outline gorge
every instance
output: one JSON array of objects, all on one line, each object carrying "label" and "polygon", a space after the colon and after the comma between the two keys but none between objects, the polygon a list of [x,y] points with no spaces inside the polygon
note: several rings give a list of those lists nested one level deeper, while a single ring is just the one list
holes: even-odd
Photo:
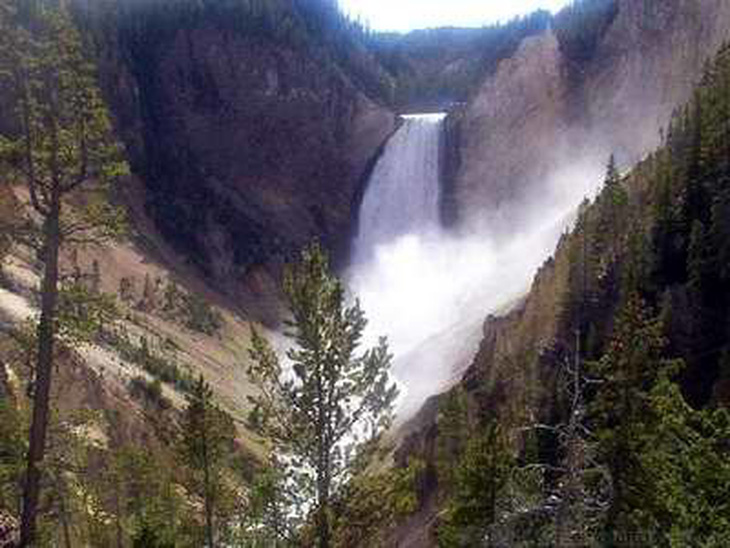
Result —
[{"label": "gorge", "polygon": [[[38,0],[38,5],[69,7],[85,54],[98,73],[100,89],[131,172],[120,177],[107,200],[127,213],[129,232],[105,247],[83,246],[61,254],[61,283],[109,299],[117,316],[85,343],[63,343],[54,400],[64,436],[54,443],[88,468],[88,475],[57,472],[59,506],[42,517],[47,537],[58,544],[67,521],[66,544],[132,546],[153,527],[172,545],[201,546],[203,488],[193,486],[198,473],[178,458],[181,425],[198,377],[233,433],[222,453],[221,546],[268,529],[267,516],[243,531],[251,496],[271,496],[279,470],[251,376],[253,340],[262,333],[285,355],[290,319],[282,289],[284,274],[311,241],[320,241],[351,302],[358,298],[368,321],[362,349],[387,336],[401,394],[395,428],[367,446],[346,486],[332,496],[333,546],[476,546],[504,538],[568,547],[617,529],[628,535],[645,526],[660,544],[677,533],[673,523],[707,540],[723,527],[730,474],[722,413],[730,404],[730,224],[730,138],[730,2],[715,0],[577,0],[555,14],[543,11],[487,27],[425,29],[406,34],[380,33],[344,16],[335,0]],[[0,488],[0,514],[17,514],[25,440],[18,432],[32,403],[33,368],[26,327],[35,316],[44,261],[17,233],[31,197],[22,183],[17,97],[0,74]],[[621,488],[576,479],[574,447],[596,455],[598,471]],[[312,545],[312,514],[289,532],[303,545]],[[567,426],[604,435],[565,442]],[[620,482],[629,480],[653,506],[638,504]],[[260,542],[278,542],[286,535],[276,527]],[[74,215],[86,205],[86,197],[68,201]],[[257,508],[282,510],[276,497]],[[582,521],[597,503],[600,519]],[[97,516],[81,493],[105,510]],[[109,514],[116,530],[95,519]],[[695,469],[718,472],[694,478]],[[614,450],[614,439],[631,445]],[[3,10],[18,0],[0,0]]]}]

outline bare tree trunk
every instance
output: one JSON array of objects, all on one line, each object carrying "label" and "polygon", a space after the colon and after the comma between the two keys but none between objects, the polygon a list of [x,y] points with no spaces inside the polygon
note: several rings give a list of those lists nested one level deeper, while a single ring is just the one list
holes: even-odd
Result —
[{"label": "bare tree trunk", "polygon": [[49,411],[50,391],[52,379],[54,345],[55,339],[55,321],[58,292],[59,266],[61,194],[59,185],[54,185],[49,212],[44,221],[44,258],[45,262],[40,321],[38,331],[38,358],[36,370],[33,412],[29,436],[29,448],[27,456],[27,469],[24,488],[20,548],[33,546],[36,534],[36,521],[40,497],[41,467],[44,458]]}]

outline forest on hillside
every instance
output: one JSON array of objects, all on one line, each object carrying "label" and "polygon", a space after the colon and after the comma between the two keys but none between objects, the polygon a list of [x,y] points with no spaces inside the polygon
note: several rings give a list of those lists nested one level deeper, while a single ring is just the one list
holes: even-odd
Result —
[{"label": "forest on hillside", "polygon": [[[627,174],[621,174],[611,158],[602,191],[594,201],[583,204],[572,232],[563,237],[556,253],[536,279],[533,291],[560,291],[558,335],[548,346],[521,346],[507,357],[484,353],[463,385],[440,399],[434,471],[442,512],[438,528],[439,543],[444,546],[468,545],[486,537],[493,543],[552,545],[723,546],[729,537],[730,404],[730,318],[728,277],[730,142],[730,50],[725,46],[705,69],[704,76],[689,103],[677,110],[664,135],[663,145]],[[517,386],[498,373],[518,368],[523,384]]]}]

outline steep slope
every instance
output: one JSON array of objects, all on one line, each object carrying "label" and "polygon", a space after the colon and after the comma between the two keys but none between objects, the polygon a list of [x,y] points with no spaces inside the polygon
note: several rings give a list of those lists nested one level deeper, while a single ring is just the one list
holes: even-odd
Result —
[{"label": "steep slope", "polygon": [[[230,3],[184,3],[168,0],[154,3],[120,0],[89,3],[77,1],[80,18],[99,48],[103,81],[137,174],[144,180],[146,208],[164,237],[218,289],[241,300],[243,306],[261,304],[257,294],[271,285],[264,281],[280,263],[314,236],[320,238],[339,258],[344,257],[351,230],[351,217],[366,166],[394,125],[393,115],[381,104],[388,86],[387,77],[343,25],[347,24],[327,0],[306,4],[289,1]],[[257,311],[270,321],[275,314],[270,310]]]},{"label": "steep slope", "polygon": [[[455,114],[451,123],[458,127],[459,156],[448,185],[452,212],[465,223],[483,220],[483,212],[490,211],[489,223],[506,231],[525,214],[536,200],[544,200],[549,186],[574,184],[566,170],[595,173],[595,165],[603,165],[611,152],[616,154],[621,165],[635,162],[658,144],[660,128],[667,123],[673,109],[688,98],[693,85],[698,82],[704,61],[715,52],[730,30],[730,4],[713,0],[656,2],[627,0],[609,1],[579,2],[584,8],[558,14],[550,30],[524,41],[515,56],[502,62],[494,75],[487,78],[463,110]],[[587,26],[589,35],[576,48],[575,39],[565,28]],[[587,25],[596,9],[604,24]]]},{"label": "steep slope", "polygon": [[[730,341],[730,311],[727,263],[730,231],[727,222],[730,203],[727,124],[730,113],[730,50],[726,45],[702,72],[701,83],[668,126],[666,144],[650,154],[625,176],[609,167],[603,190],[593,202],[584,201],[572,232],[564,234],[553,256],[540,268],[526,297],[510,314],[486,319],[480,350],[458,386],[448,393],[432,399],[412,422],[412,431],[396,454],[401,464],[420,458],[426,461],[423,481],[431,487],[421,494],[421,509],[393,535],[406,544],[414,535],[414,524],[429,523],[433,533],[448,521],[450,504],[488,504],[484,492],[455,494],[452,471],[456,458],[474,477],[491,473],[490,465],[467,453],[470,439],[498,425],[517,460],[513,473],[547,466],[540,489],[544,504],[534,498],[534,487],[512,485],[510,492],[501,492],[496,521],[486,522],[477,514],[471,523],[479,535],[505,530],[513,542],[551,538],[549,530],[559,522],[554,504],[563,493],[568,450],[561,439],[572,412],[578,413],[587,433],[582,442],[592,455],[583,480],[602,468],[615,484],[628,481],[637,498],[615,502],[623,493],[611,492],[604,501],[610,531],[618,514],[645,513],[643,525],[621,522],[621,527],[664,540],[672,531],[694,538],[726,535],[725,523],[700,512],[695,521],[681,517],[682,509],[722,499],[690,472],[700,454],[723,463],[729,453],[726,443],[709,441],[727,425]],[[611,400],[619,384],[633,406],[631,449],[613,462],[611,440],[621,422],[622,404]],[[575,393],[564,383],[574,363],[580,363],[583,403],[573,412],[569,404]],[[727,467],[707,464],[708,485],[721,485]],[[663,445],[687,419],[691,441]],[[658,468],[670,461],[676,477],[659,477]],[[416,545],[436,544],[436,537],[420,534]],[[658,341],[653,348],[646,338],[653,328]],[[673,426],[658,434],[664,420]],[[674,489],[674,499],[660,489]]]},{"label": "steep slope", "polygon": [[[263,441],[248,428],[249,396],[254,392],[245,375],[251,325],[229,311],[207,304],[220,301],[198,278],[183,270],[173,273],[146,250],[163,247],[154,243],[154,232],[125,241],[109,242],[104,246],[79,246],[64,253],[61,264],[64,287],[80,282],[94,294],[111,301],[117,313],[102,323],[88,342],[61,338],[55,360],[52,400],[54,415],[49,452],[54,472],[59,453],[75,467],[64,476],[69,485],[78,485],[93,508],[117,508],[116,527],[109,527],[109,519],[100,529],[90,522],[87,526],[74,502],[75,491],[67,492],[57,504],[73,508],[57,521],[56,503],[43,513],[42,524],[50,543],[62,542],[62,523],[71,522],[71,532],[65,532],[68,545],[107,546],[118,543],[132,543],[139,533],[139,523],[112,501],[141,496],[145,514],[156,500],[175,501],[176,494],[159,490],[160,482],[174,484],[177,494],[191,488],[178,455],[179,424],[194,380],[202,377],[212,387],[216,404],[236,423],[235,442],[230,449],[231,458],[251,470],[262,462]],[[0,430],[2,481],[0,508],[16,509],[19,499],[17,474],[25,458],[26,421],[32,404],[33,368],[32,334],[27,321],[37,315],[41,267],[33,251],[17,244],[3,258],[0,268]],[[175,530],[176,540],[184,538],[182,523],[196,522],[185,515],[187,502],[196,503],[190,491],[173,511],[165,510],[165,528]],[[17,188],[16,206],[28,200],[22,188]],[[114,485],[110,487],[107,474],[121,474]],[[238,489],[248,481],[232,475]],[[4,178],[2,189],[12,189]],[[151,474],[139,482],[138,474]]]}]

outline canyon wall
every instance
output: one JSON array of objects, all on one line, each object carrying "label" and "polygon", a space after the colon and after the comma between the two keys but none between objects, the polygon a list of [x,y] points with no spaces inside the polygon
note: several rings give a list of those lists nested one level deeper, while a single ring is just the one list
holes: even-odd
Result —
[{"label": "canyon wall", "polygon": [[554,192],[556,185],[571,184],[569,173],[593,173],[614,153],[622,166],[634,163],[660,142],[660,129],[665,127],[674,109],[688,98],[693,85],[700,80],[705,60],[712,55],[727,37],[730,26],[730,4],[719,0],[670,0],[665,2],[618,0],[606,26],[597,30],[595,46],[587,57],[577,58],[561,40],[560,29],[554,28],[524,40],[516,54],[501,62],[496,73],[486,78],[464,108],[454,114],[451,124],[459,127],[460,163],[447,186],[452,212],[463,224],[482,223],[507,231],[539,207],[547,192]]},{"label": "canyon wall", "polygon": [[[339,260],[345,257],[352,229],[352,215],[368,163],[394,127],[394,116],[373,93],[365,94],[347,69],[334,56],[333,47],[309,27],[296,2],[188,3],[165,0],[154,4],[132,0],[106,0],[94,3],[77,0],[79,18],[99,53],[102,81],[135,172],[144,183],[145,208],[165,240],[219,290],[253,306],[262,302],[260,295],[272,291],[278,267],[312,238],[319,238]],[[354,50],[360,71],[369,70],[379,77],[376,64],[368,60],[366,52]],[[275,313],[259,310],[270,319]]]}]

